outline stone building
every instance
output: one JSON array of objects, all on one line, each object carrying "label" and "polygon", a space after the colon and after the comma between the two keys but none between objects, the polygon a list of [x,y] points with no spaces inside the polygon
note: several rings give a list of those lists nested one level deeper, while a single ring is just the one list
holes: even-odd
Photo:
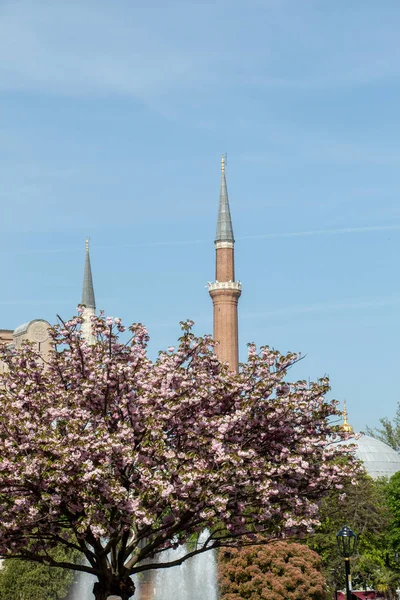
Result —
[{"label": "stone building", "polygon": [[8,344],[12,343],[12,339],[13,331],[12,329],[0,329],[0,344],[4,344],[8,345]]},{"label": "stone building", "polygon": [[[15,330],[0,330],[0,344],[4,344],[10,347],[19,348],[24,341],[28,341],[33,343],[39,355],[45,357],[49,351],[50,347],[50,343],[49,330],[50,324],[46,321],[42,319],[35,319],[17,327]],[[2,362],[0,362],[0,373],[3,372],[4,366]]]}]

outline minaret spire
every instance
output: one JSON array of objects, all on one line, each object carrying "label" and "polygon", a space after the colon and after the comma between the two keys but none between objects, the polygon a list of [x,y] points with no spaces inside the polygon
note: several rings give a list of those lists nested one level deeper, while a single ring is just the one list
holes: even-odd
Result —
[{"label": "minaret spire", "polygon": [[81,304],[85,305],[87,309],[88,308],[96,309],[94,291],[92,273],[91,268],[89,248],[89,238],[86,238],[86,244],[85,242],[86,249],[85,256],[84,275],[82,291],[82,299]]},{"label": "minaret spire", "polygon": [[82,335],[87,342],[91,344],[95,341],[91,328],[91,316],[95,315],[96,306],[90,258],[89,247],[89,238],[86,238],[85,249],[86,247],[85,253],[84,274],[82,290],[82,297],[81,304],[85,306],[82,316],[84,320],[81,327]]},{"label": "minaret spire", "polygon": [[217,227],[215,243],[216,251],[216,280],[208,286],[213,303],[214,311],[214,339],[220,343],[216,348],[216,354],[221,361],[229,364],[231,370],[238,371],[238,300],[241,294],[241,282],[235,281],[234,262],[234,237],[227,190],[225,171],[225,157],[222,155],[221,166],[221,181]]},{"label": "minaret spire", "polygon": [[234,243],[233,229],[232,224],[228,196],[225,172],[225,156],[222,156],[221,163],[221,180],[219,204],[218,220],[217,223],[216,242],[229,242]]}]

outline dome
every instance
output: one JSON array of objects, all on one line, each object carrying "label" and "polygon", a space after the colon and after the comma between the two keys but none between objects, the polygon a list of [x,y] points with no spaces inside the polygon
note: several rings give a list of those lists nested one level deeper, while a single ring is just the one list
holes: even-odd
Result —
[{"label": "dome", "polygon": [[13,332],[13,336],[18,336],[23,334],[26,333],[30,324],[30,322],[28,322],[18,326]]},{"label": "dome", "polygon": [[390,477],[400,470],[400,454],[383,442],[377,439],[367,435],[361,434],[360,438],[356,440],[349,440],[349,443],[356,445],[356,457],[362,461],[368,474],[373,478],[384,477]]}]

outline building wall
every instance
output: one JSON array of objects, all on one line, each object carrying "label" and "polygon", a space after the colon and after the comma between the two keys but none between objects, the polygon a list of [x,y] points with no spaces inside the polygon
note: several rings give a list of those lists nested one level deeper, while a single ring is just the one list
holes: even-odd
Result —
[{"label": "building wall", "polygon": [[0,345],[3,344],[9,345],[8,344],[12,343],[13,337],[12,339],[13,334],[13,330],[5,329],[0,329]]},{"label": "building wall", "polygon": [[42,356],[46,356],[50,349],[50,341],[49,332],[50,324],[46,321],[40,319],[36,319],[23,326],[17,328],[13,334],[13,344],[16,349],[20,348],[24,341],[28,341],[33,343],[37,350]]},{"label": "building wall", "polygon": [[[12,346],[16,349],[20,347],[24,341],[29,341],[33,343],[40,355],[44,358],[47,356],[50,350],[50,341],[49,332],[50,324],[46,321],[39,319],[37,319],[18,327],[14,330],[0,330],[0,345],[4,344],[8,346]],[[4,363],[0,362],[0,373],[4,373]]]}]

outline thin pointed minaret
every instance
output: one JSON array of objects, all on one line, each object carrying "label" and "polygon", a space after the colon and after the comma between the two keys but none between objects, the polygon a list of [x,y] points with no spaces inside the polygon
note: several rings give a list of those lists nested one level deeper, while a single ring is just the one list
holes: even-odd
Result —
[{"label": "thin pointed minaret", "polygon": [[93,344],[95,340],[91,328],[91,316],[95,315],[95,308],[96,310],[93,282],[90,259],[89,248],[89,239],[86,237],[86,246],[85,257],[84,274],[81,304],[85,306],[83,314],[84,321],[81,327],[82,335],[89,344]]},{"label": "thin pointed minaret", "polygon": [[215,352],[222,362],[227,362],[233,371],[237,371],[239,359],[238,352],[238,300],[241,294],[241,282],[235,281],[234,262],[234,239],[229,204],[225,172],[225,159],[223,155],[221,163],[221,182],[217,228],[215,243],[216,253],[216,281],[208,286],[214,309],[214,339],[219,342]]}]

